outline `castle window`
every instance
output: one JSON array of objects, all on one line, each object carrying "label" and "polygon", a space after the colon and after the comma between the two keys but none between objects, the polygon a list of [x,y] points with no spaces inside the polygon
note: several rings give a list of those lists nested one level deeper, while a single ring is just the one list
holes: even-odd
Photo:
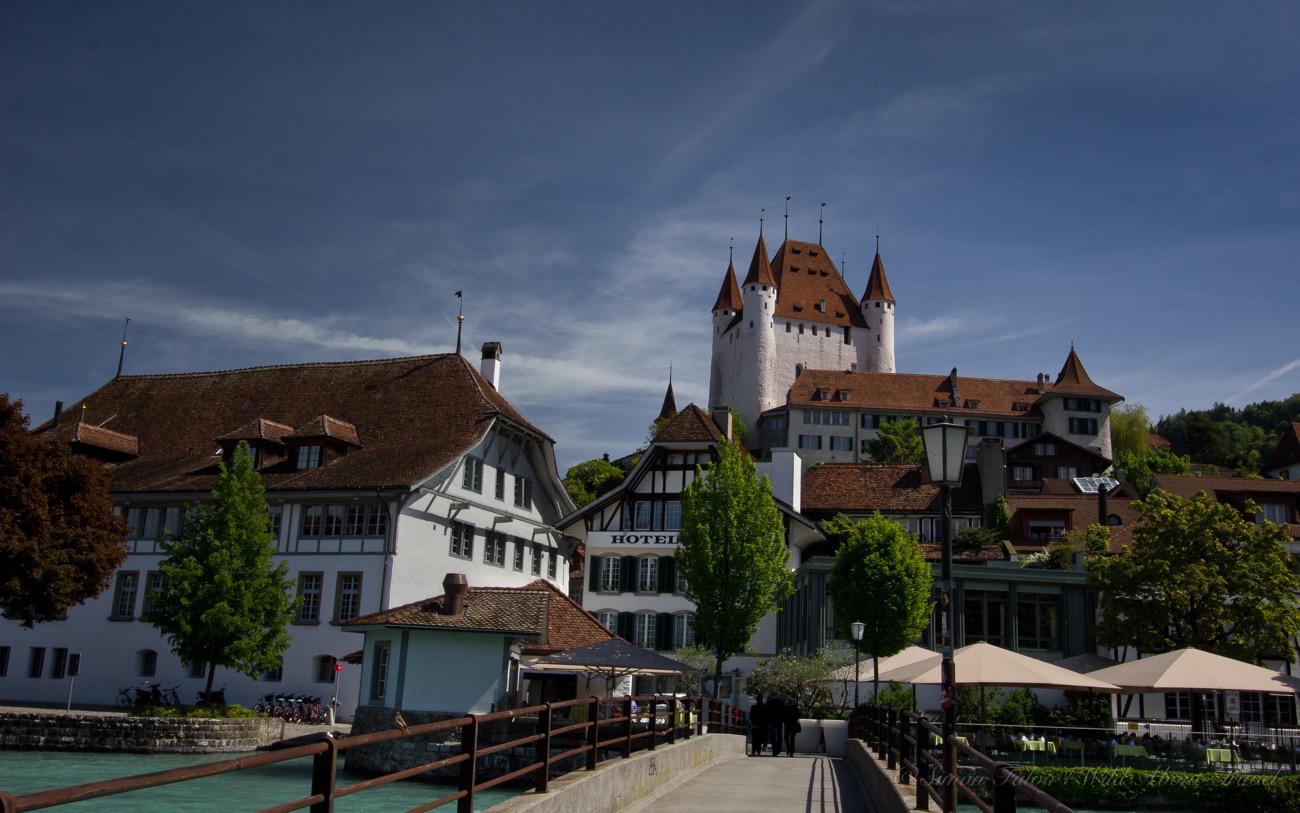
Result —
[{"label": "castle window", "polygon": [[790,333],[792,329],[791,323],[787,321],[785,324],[785,332]]},{"label": "castle window", "polygon": [[881,338],[880,334],[877,334],[877,342],[880,343],[881,339]]},{"label": "castle window", "polygon": [[844,332],[843,337],[845,345],[851,345],[851,328],[846,325],[843,329]]},{"label": "castle window", "polygon": [[825,298],[822,298],[819,303],[819,310],[823,313],[825,313],[827,309],[827,304]]},{"label": "castle window", "polygon": [[750,328],[752,329],[754,326],[754,322],[751,320],[749,324]]},{"label": "castle window", "polygon": [[881,303],[876,301],[875,306],[878,310],[881,306]]},{"label": "castle window", "polygon": [[803,371],[803,364],[795,364],[795,378],[800,377]]},{"label": "castle window", "polygon": [[804,325],[801,323],[799,326],[799,331],[798,331],[800,335],[804,334]]}]

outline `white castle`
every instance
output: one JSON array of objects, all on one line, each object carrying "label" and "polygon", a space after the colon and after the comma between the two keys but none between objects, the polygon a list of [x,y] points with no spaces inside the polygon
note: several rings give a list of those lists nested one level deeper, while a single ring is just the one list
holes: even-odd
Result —
[{"label": "white castle", "polygon": [[804,370],[827,370],[895,373],[894,332],[895,303],[878,250],[875,254],[866,290],[860,299],[854,295],[820,244],[785,239],[770,262],[761,231],[744,283],[738,286],[734,266],[729,263],[713,312],[713,327],[709,406],[732,406],[738,410],[748,426],[757,426],[758,416],[768,410],[785,404],[789,388]]}]

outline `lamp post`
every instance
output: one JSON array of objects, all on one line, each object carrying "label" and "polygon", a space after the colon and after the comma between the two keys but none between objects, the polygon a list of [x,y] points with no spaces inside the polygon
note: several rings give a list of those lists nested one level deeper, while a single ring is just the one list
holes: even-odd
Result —
[{"label": "lamp post", "polygon": [[865,624],[859,621],[851,622],[851,635],[854,642],[855,660],[855,672],[854,670],[855,682],[854,690],[855,710],[860,704],[859,692],[860,682],[860,664],[861,660],[860,651],[860,643],[863,637],[865,629]]},{"label": "lamp post", "polygon": [[953,659],[953,643],[955,628],[955,605],[953,599],[952,564],[952,517],[951,492],[953,487],[960,485],[969,431],[968,427],[954,423],[946,416],[943,421],[925,426],[921,431],[930,481],[940,487],[942,536],[941,597],[943,611],[942,668],[941,673],[944,741],[943,756],[944,769],[951,779],[944,786],[944,810],[949,813],[956,810],[957,792],[955,781],[957,767],[956,752],[951,740],[955,735],[957,714],[955,665]]}]

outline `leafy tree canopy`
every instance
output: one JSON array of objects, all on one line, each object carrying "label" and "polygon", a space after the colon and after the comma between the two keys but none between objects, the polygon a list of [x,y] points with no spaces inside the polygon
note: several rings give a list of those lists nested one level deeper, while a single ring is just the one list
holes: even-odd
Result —
[{"label": "leafy tree canopy", "polygon": [[995,533],[999,541],[1004,540],[1010,540],[1010,510],[1004,495],[1000,495],[993,503],[989,503],[985,508],[985,528]]},{"label": "leafy tree canopy", "polygon": [[621,484],[625,476],[624,471],[606,459],[598,458],[577,464],[569,468],[563,482],[568,493],[577,507],[582,507]]},{"label": "leafy tree canopy", "polygon": [[1075,529],[1067,532],[1060,538],[1051,542],[1044,550],[1021,558],[1023,567],[1065,570],[1074,568],[1074,555],[1081,552],[1085,557],[1105,554],[1109,549],[1110,532],[1108,527],[1094,523],[1084,529]]},{"label": "leafy tree canopy", "polygon": [[102,593],[125,558],[126,522],[113,514],[108,475],[101,465],[75,456],[61,444],[31,436],[21,403],[0,394],[0,610],[6,618],[17,620],[27,629],[38,623],[61,619],[68,609]]},{"label": "leafy tree canopy", "polygon": [[1164,652],[1185,647],[1193,647],[1257,663],[1263,658],[1293,657],[1289,639],[1300,632],[1300,582],[1288,551],[1289,540],[1285,526],[1250,521],[1256,508],[1248,503],[1244,514],[1201,493],[1188,500],[1158,490],[1132,505],[1139,515],[1131,545],[1118,554],[1089,556],[1089,586],[1097,591],[1101,620],[1096,629],[1097,641],[1108,647],[1132,646],[1143,652]]},{"label": "leafy tree canopy", "polygon": [[1147,439],[1150,428],[1150,421],[1146,408],[1140,404],[1124,404],[1112,408],[1109,415],[1112,448],[1115,453],[1123,451],[1140,456],[1145,454],[1148,448]]},{"label": "leafy tree canopy", "polygon": [[920,464],[924,455],[924,446],[917,423],[911,420],[883,421],[879,427],[876,436],[867,441],[867,448],[873,460],[880,462],[905,463]]},{"label": "leafy tree canopy", "polygon": [[834,616],[844,640],[850,639],[849,625],[859,620],[866,625],[859,647],[876,660],[893,655],[918,639],[930,619],[932,579],[931,570],[916,539],[899,524],[877,513],[865,519],[853,520],[842,515],[822,524],[825,533],[838,547],[830,575],[830,587]]},{"label": "leafy tree canopy", "polygon": [[[696,605],[695,629],[697,640],[715,653],[715,677],[720,677],[723,660],[744,650],[762,617],[777,607],[792,590],[783,525],[766,477],[758,478],[754,461],[736,442],[719,445],[720,460],[703,469],[697,467],[695,479],[682,491],[682,521],[676,565],[688,584],[686,596]],[[714,680],[715,692],[721,680]]]},{"label": "leafy tree canopy", "polygon": [[805,657],[796,655],[787,650],[772,657],[760,659],[746,681],[746,692],[752,696],[762,693],[769,696],[778,693],[793,700],[802,715],[822,717],[831,708],[832,698],[829,686],[833,664],[824,651]]},{"label": "leafy tree canopy", "polygon": [[1162,449],[1147,449],[1144,455],[1126,451],[1120,451],[1115,454],[1114,469],[1125,471],[1127,479],[1141,495],[1147,495],[1155,486],[1154,474],[1184,475],[1190,472],[1190,458]]},{"label": "leafy tree canopy", "polygon": [[227,666],[251,677],[276,668],[290,641],[286,629],[298,602],[290,597],[291,584],[286,563],[273,564],[274,549],[261,480],[246,443],[240,442],[231,465],[222,464],[211,502],[192,507],[178,536],[164,543],[165,557],[160,565],[162,590],[150,598],[144,617],[166,637],[174,652],[183,662],[208,664],[207,690],[211,692],[216,666]]},{"label": "leafy tree canopy", "polygon": [[1207,410],[1181,410],[1176,414],[1162,417],[1156,425],[1157,431],[1171,442],[1174,452],[1190,456],[1192,461],[1230,469],[1244,468],[1251,471],[1258,471],[1260,464],[1269,458],[1288,422],[1300,420],[1300,392],[1286,399],[1253,403],[1239,409],[1225,404],[1217,404]]}]

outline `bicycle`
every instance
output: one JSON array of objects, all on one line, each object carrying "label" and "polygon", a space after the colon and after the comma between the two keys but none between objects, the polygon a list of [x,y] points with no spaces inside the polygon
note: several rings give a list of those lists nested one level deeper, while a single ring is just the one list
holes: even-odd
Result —
[{"label": "bicycle", "polygon": [[197,705],[201,706],[212,705],[225,705],[225,685],[221,689],[210,691],[212,692],[200,691],[197,694]]},{"label": "bicycle", "polygon": [[116,704],[118,708],[127,709],[131,709],[135,707],[135,700],[132,694],[133,687],[128,687],[119,690],[116,699]]},{"label": "bicycle", "polygon": [[163,705],[174,706],[181,706],[181,701],[177,692],[179,685],[170,688],[162,692]]}]

